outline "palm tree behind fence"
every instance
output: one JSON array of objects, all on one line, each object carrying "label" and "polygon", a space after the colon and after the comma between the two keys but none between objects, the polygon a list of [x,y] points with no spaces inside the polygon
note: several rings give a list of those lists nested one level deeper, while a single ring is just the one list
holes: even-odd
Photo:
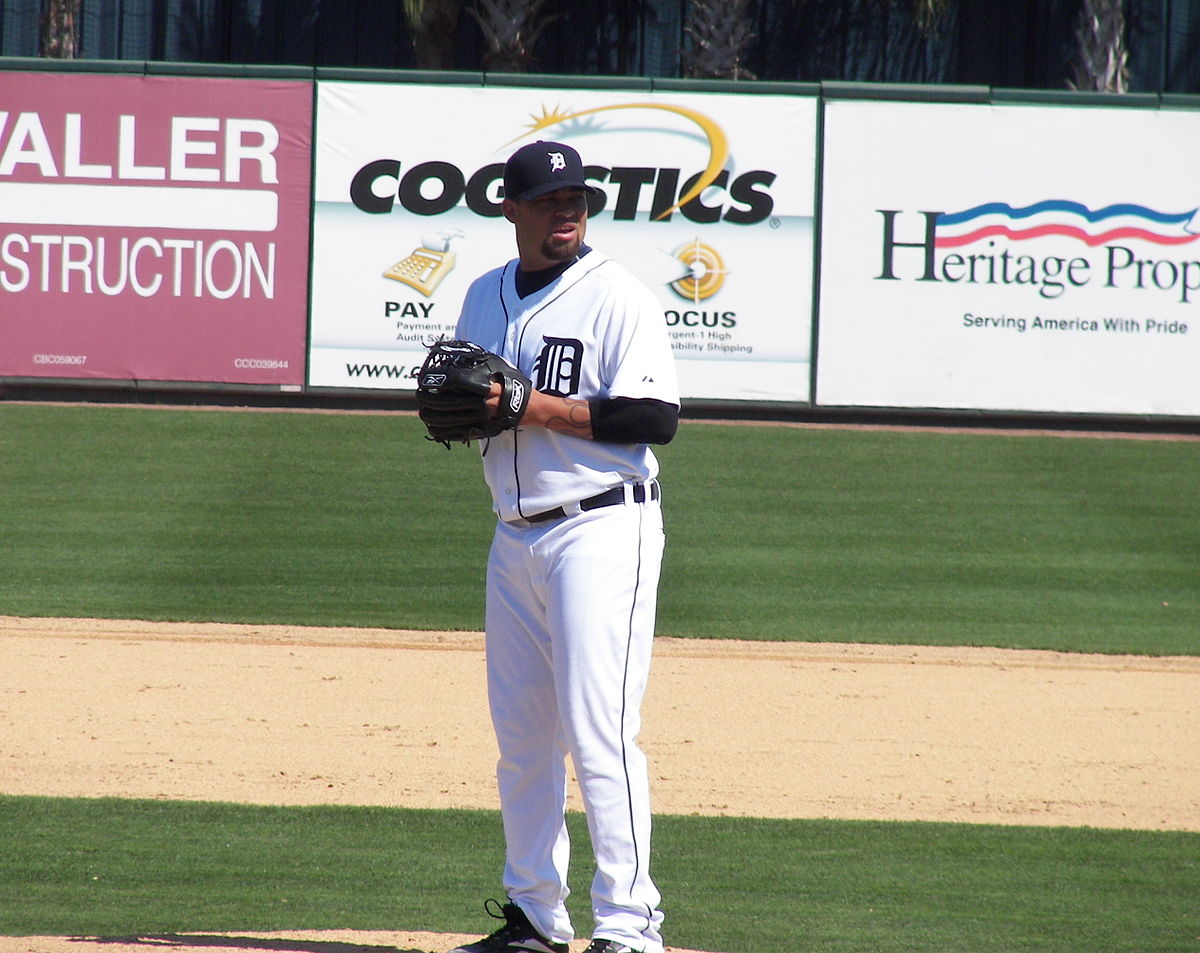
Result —
[{"label": "palm tree behind fence", "polygon": [[[449,70],[455,68],[458,27],[464,10],[478,23],[485,46],[481,64],[484,69],[502,72],[526,72],[535,66],[535,45],[548,25],[567,14],[567,0],[399,0],[411,30],[417,68]],[[688,0],[685,8],[680,49],[680,73],[687,78],[756,79],[745,63],[747,50],[757,37],[752,25],[763,0]],[[1071,89],[1123,93],[1128,91],[1129,69],[1123,0],[1080,0],[1073,75],[1065,82]],[[70,59],[80,55],[83,0],[42,0],[39,45],[42,57]],[[876,0],[883,8],[899,2],[907,3],[917,24],[926,31],[935,27],[939,18],[955,0]],[[649,4],[638,4],[639,16],[652,16]],[[795,7],[829,0],[790,0]]]}]

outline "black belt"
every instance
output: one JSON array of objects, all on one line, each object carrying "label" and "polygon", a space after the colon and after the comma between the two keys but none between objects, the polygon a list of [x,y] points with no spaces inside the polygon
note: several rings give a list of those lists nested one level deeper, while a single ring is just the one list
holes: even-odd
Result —
[{"label": "black belt", "polygon": [[[620,485],[578,502],[579,510],[588,511],[626,502],[625,485]],[[642,483],[632,483],[632,498],[635,503],[644,503],[646,499],[657,500],[661,497],[658,481],[652,481],[648,484]],[[537,523],[564,518],[568,515],[565,508],[561,506],[523,518],[528,522]]]}]

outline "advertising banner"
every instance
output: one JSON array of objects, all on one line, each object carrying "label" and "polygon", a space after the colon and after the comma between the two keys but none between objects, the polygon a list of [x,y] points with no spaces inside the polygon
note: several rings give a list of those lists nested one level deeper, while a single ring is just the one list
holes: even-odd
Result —
[{"label": "advertising banner", "polygon": [[1163,415],[1200,415],[1200,219],[1194,160],[1200,147],[1200,115],[1183,111],[1014,105],[968,105],[831,101],[825,116],[817,403],[829,406],[872,406]]},{"label": "advertising banner", "polygon": [[810,373],[816,99],[794,96],[387,85],[323,82],[318,87],[313,274],[309,383],[314,386],[409,389],[430,340],[452,335],[466,289],[477,276],[515,257],[512,227],[501,214],[503,161],[522,144],[542,139],[567,142],[578,150],[600,195],[593,198],[586,242],[625,264],[657,294],[675,350],[684,397],[806,402],[810,397]]},{"label": "advertising banner", "polygon": [[0,376],[264,384],[293,388],[303,386],[307,315],[312,87],[308,83],[229,79],[37,73],[0,73]]}]

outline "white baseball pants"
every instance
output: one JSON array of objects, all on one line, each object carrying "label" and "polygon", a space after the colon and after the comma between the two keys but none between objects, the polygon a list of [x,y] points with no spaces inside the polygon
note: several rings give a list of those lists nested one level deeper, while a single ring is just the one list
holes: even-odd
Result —
[{"label": "white baseball pants", "polygon": [[618,940],[647,953],[662,953],[660,898],[649,871],[651,815],[646,759],[636,742],[641,724],[640,709],[649,673],[664,534],[660,504],[627,502],[544,524],[498,523],[489,558],[486,619],[489,702],[500,753],[497,775],[506,842],[505,889],[541,933],[555,942],[568,942],[575,935],[565,907],[569,846],[564,817],[568,784],[565,756],[572,757],[588,821],[596,868],[591,891],[595,928],[592,935]]}]

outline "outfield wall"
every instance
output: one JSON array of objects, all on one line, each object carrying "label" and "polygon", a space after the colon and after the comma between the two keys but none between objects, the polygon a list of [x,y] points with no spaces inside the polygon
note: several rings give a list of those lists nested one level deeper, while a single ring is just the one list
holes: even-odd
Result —
[{"label": "outfield wall", "polygon": [[428,340],[451,333],[469,281],[512,255],[511,226],[500,216],[500,173],[505,156],[525,140],[557,138],[578,147],[598,188],[589,229],[592,242],[625,263],[659,295],[687,400],[809,409],[848,408],[1200,417],[1200,200],[1189,172],[1200,149],[1200,98],[1004,92],[982,88],[720,83],[320,70],[181,68],[178,64],[58,63],[0,60],[0,381],[275,390],[307,394],[405,395]]}]

